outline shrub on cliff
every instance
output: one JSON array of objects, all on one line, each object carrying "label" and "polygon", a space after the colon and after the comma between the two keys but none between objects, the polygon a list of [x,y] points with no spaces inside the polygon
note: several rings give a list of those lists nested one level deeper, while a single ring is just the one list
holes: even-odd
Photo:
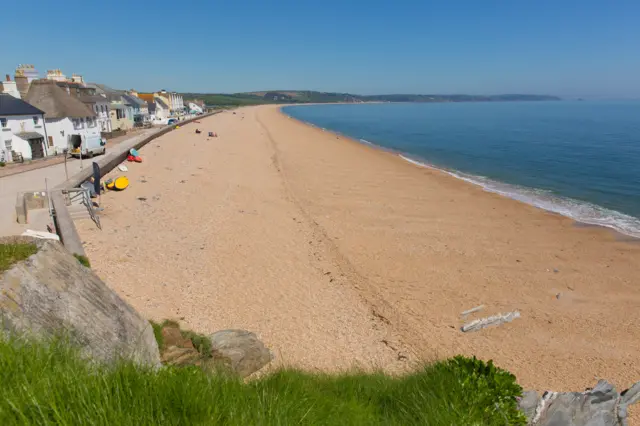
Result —
[{"label": "shrub on cliff", "polygon": [[302,372],[289,369],[276,371],[246,383],[230,376],[208,374],[196,367],[165,367],[158,370],[122,362],[110,367],[81,360],[77,351],[61,341],[41,342],[3,337],[0,343],[0,425],[56,424],[163,425],[193,424],[210,425],[278,425],[295,424],[318,425],[501,425],[522,423],[520,418],[511,412],[520,389],[509,374],[481,361],[459,358],[424,366],[405,376],[391,377],[384,374],[354,372],[334,375]]}]

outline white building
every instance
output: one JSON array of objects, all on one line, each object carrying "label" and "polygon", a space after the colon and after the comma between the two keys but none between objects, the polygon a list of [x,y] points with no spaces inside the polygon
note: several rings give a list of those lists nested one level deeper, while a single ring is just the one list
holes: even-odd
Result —
[{"label": "white building", "polygon": [[170,117],[170,111],[169,107],[163,100],[158,97],[154,97],[154,102],[147,102],[150,117],[152,121],[163,121]]},{"label": "white building", "polygon": [[193,102],[187,102],[186,105],[188,106],[188,110],[187,112],[191,113],[195,113],[200,114],[204,112],[203,108],[201,107],[197,104]]},{"label": "white building", "polygon": [[48,70],[47,72],[46,79],[55,81],[62,82],[68,81],[67,77],[64,75],[60,69],[57,69],[53,70]]},{"label": "white building", "polygon": [[96,113],[76,97],[70,95],[53,80],[34,80],[31,85],[25,101],[45,112],[45,122],[48,144],[49,155],[58,154],[69,147],[71,142],[80,140],[88,146],[99,145],[101,137]]},{"label": "white building", "polygon": [[18,90],[17,85],[15,81],[11,81],[11,77],[7,73],[5,81],[1,82],[0,83],[0,93],[5,93],[19,99],[21,98],[21,96]]},{"label": "white building", "polygon": [[80,95],[78,98],[94,111],[99,129],[100,132],[106,132],[108,133],[112,131],[112,124],[110,116],[110,102],[104,97],[97,95]]},{"label": "white building", "polygon": [[169,92],[163,89],[158,94],[165,98],[170,102],[168,106],[172,114],[178,114],[184,112],[184,103],[182,95],[175,92]]},{"label": "white building", "polygon": [[110,102],[106,97],[98,95],[96,87],[86,85],[83,80],[82,76],[73,73],[73,81],[57,82],[57,85],[67,92],[69,95],[74,96],[95,112],[96,116],[97,122],[101,132],[111,132],[112,126],[110,115]]},{"label": "white building", "polygon": [[39,109],[20,99],[5,93],[0,93],[0,161],[4,162],[17,161],[20,156],[24,159],[35,159],[44,157],[50,154],[47,144],[47,131],[44,125],[44,112]]}]

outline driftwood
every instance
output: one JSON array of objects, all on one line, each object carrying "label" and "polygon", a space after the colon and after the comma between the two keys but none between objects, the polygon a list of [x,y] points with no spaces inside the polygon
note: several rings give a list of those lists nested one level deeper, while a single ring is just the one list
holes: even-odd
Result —
[{"label": "driftwood", "polygon": [[461,315],[461,316],[465,317],[473,313],[475,313],[483,310],[485,307],[484,305],[480,305],[462,312]]},{"label": "driftwood", "polygon": [[520,313],[516,310],[505,314],[500,313],[496,315],[484,318],[474,320],[465,324],[461,327],[461,331],[466,332],[475,331],[492,326],[496,326],[513,321],[515,319],[520,317]]}]

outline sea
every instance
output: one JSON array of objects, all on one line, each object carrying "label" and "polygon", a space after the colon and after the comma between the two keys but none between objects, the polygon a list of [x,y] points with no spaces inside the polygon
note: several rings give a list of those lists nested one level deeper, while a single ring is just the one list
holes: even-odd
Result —
[{"label": "sea", "polygon": [[536,102],[418,103],[353,104],[289,106],[282,109],[287,115],[308,123],[396,153],[406,160],[419,166],[441,169],[455,177],[480,186],[486,190],[572,218],[581,223],[608,227],[628,236],[640,238],[640,101],[540,101]]}]

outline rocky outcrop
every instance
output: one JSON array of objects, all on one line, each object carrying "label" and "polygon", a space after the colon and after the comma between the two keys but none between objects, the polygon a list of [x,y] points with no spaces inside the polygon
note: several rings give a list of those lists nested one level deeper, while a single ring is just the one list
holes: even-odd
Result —
[{"label": "rocky outcrop", "polygon": [[254,333],[244,330],[223,330],[212,334],[210,338],[212,345],[212,349],[211,354],[214,362],[219,365],[222,364],[241,377],[246,377],[262,368],[272,360],[273,356],[269,349],[258,339]]},{"label": "rocky outcrop", "polygon": [[[160,365],[160,356],[151,325],[104,283],[89,269],[81,265],[59,242],[22,238],[20,242],[34,242],[39,248],[38,252],[27,259],[14,265],[0,276],[0,314],[3,330],[31,334],[37,337],[62,335],[81,347],[84,355],[100,361],[111,361],[121,357],[143,364],[155,366]],[[11,242],[5,238],[4,243]]]},{"label": "rocky outcrop", "polygon": [[521,410],[526,414],[530,426],[627,426],[627,406],[640,401],[640,382],[620,394],[606,381],[600,380],[594,388],[583,392],[568,392],[564,393],[550,392],[545,392],[541,397],[534,391],[525,392],[519,403]]}]

